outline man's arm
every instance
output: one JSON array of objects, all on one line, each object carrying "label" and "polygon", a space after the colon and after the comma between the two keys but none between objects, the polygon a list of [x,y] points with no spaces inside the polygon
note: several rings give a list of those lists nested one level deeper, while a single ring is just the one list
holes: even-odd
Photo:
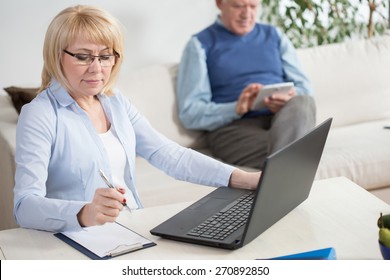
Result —
[{"label": "man's arm", "polygon": [[178,104],[179,117],[184,126],[188,129],[205,130],[213,130],[225,125],[240,117],[236,112],[236,108],[237,102],[221,103],[216,103],[211,101],[212,97],[211,89],[208,75],[205,52],[197,38],[193,37],[186,46],[179,66],[176,87],[176,92]]},{"label": "man's arm", "polygon": [[280,31],[277,27],[277,31],[280,37],[280,47],[281,57],[283,65],[283,69],[286,76],[286,80],[294,83],[296,90],[297,95],[311,95],[313,94],[309,79],[307,77],[303,71],[302,67],[298,59],[296,51],[293,45],[286,35]]}]

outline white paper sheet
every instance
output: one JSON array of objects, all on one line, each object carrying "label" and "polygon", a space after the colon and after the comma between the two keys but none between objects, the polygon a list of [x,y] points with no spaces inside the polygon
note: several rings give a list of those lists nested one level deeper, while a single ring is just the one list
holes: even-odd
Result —
[{"label": "white paper sheet", "polygon": [[80,231],[62,232],[62,234],[73,240],[95,254],[100,257],[115,256],[143,248],[144,245],[152,243],[151,241],[116,222],[114,223],[108,223],[98,226],[87,227]]}]

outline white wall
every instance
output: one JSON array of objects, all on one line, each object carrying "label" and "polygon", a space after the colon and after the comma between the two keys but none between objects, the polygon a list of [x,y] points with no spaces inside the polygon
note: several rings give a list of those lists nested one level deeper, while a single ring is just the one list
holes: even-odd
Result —
[{"label": "white wall", "polygon": [[126,39],[125,59],[122,70],[122,79],[126,71],[149,64],[161,62],[177,62],[180,58],[182,50],[190,36],[214,21],[218,12],[214,0],[82,0],[78,1],[66,0],[0,0],[0,34],[1,38],[0,51],[0,88],[13,85],[22,86],[39,86],[42,63],[42,46],[47,27],[54,16],[64,8],[78,4],[85,4],[98,6],[107,10],[120,20],[125,27]]}]

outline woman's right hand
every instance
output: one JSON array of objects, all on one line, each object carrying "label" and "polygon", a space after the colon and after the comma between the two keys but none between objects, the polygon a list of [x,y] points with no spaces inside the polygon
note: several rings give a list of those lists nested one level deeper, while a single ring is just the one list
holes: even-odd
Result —
[{"label": "woman's right hand", "polygon": [[78,220],[80,225],[83,227],[106,224],[105,223],[109,222],[114,222],[119,215],[123,207],[122,203],[127,201],[124,197],[125,189],[123,188],[111,189],[113,188],[98,188],[96,191],[92,202],[86,204],[80,211],[77,215]]}]

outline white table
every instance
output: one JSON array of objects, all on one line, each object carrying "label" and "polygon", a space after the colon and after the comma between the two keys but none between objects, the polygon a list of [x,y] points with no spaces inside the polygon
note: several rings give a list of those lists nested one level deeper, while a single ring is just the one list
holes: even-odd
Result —
[{"label": "white table", "polygon": [[[382,259],[378,245],[378,230],[376,222],[380,212],[390,213],[390,206],[354,183],[343,177],[315,181],[309,198],[299,206],[256,239],[244,247],[233,251],[167,240],[151,235],[149,230],[190,204],[190,202],[147,208],[130,213],[124,210],[118,220],[132,229],[157,243],[157,246],[120,256],[114,259],[179,259],[183,260],[196,259],[245,259],[268,258],[328,247],[335,247],[337,259]],[[0,259],[88,259],[82,254],[48,232],[18,228],[9,230],[0,231]],[[201,195],[206,192],[202,188]]]}]

